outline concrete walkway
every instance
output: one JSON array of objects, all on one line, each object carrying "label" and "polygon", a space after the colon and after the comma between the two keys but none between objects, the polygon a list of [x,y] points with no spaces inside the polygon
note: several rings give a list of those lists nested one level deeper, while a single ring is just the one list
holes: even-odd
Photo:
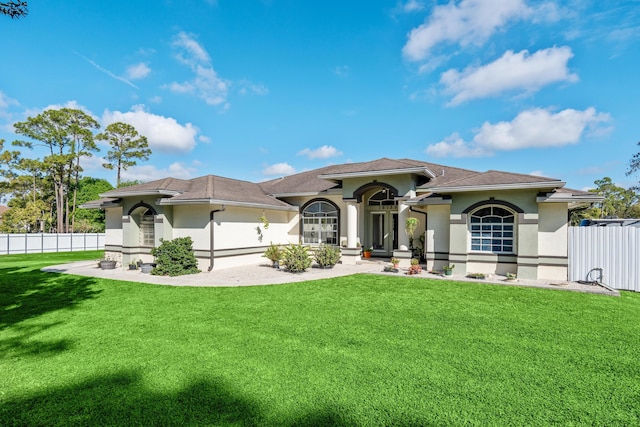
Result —
[{"label": "concrete walkway", "polygon": [[494,276],[484,279],[471,279],[459,274],[446,277],[424,271],[421,275],[406,276],[406,269],[402,269],[398,272],[384,272],[385,266],[390,266],[387,260],[362,260],[358,265],[350,265],[338,264],[331,269],[311,268],[303,273],[290,273],[283,269],[276,269],[267,264],[262,264],[216,270],[195,274],[176,277],[155,276],[150,274],[144,274],[139,270],[132,271],[119,268],[112,270],[103,270],[98,267],[96,261],[81,261],[68,264],[45,267],[42,271],[144,283],[175,286],[197,286],[218,287],[268,285],[323,279],[362,273],[377,274],[408,277],[417,280],[426,279],[462,281],[531,287],[619,296],[619,291],[611,291],[599,285],[592,285],[573,282],[557,282],[541,280],[519,280],[515,282],[505,282],[505,276]]}]

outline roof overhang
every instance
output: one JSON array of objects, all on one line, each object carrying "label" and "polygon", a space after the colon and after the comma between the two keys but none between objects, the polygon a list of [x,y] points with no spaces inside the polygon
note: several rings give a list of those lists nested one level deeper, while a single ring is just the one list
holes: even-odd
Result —
[{"label": "roof overhang", "polygon": [[265,203],[257,203],[234,201],[218,199],[188,199],[174,200],[167,198],[161,198],[156,201],[157,206],[158,205],[220,205],[253,208],[287,211],[296,211],[300,210],[297,206],[285,205],[278,206]]},{"label": "roof overhang", "polygon": [[572,209],[589,206],[594,203],[598,203],[603,201],[604,197],[594,194],[578,194],[554,192],[544,195],[540,195],[535,199],[539,203],[567,203],[569,208]]},{"label": "roof overhang", "polygon": [[452,205],[452,200],[450,196],[444,196],[439,194],[427,193],[428,194],[423,194],[405,201],[404,204],[411,206],[417,206],[440,205]]},{"label": "roof overhang", "polygon": [[122,206],[122,200],[118,198],[107,198],[105,199],[101,199],[87,202],[79,205],[80,208],[85,209],[100,209],[120,207]]},{"label": "roof overhang", "polygon": [[468,192],[491,191],[518,190],[545,189],[554,189],[563,187],[566,183],[562,181],[545,181],[541,182],[505,184],[481,185],[457,186],[446,186],[426,188],[424,190],[436,193],[453,193]]},{"label": "roof overhang", "polygon": [[166,190],[147,190],[125,191],[126,187],[120,191],[116,190],[112,190],[108,192],[98,195],[101,197],[127,197],[148,196],[159,195],[176,196],[182,193],[178,191]]},{"label": "roof overhang", "polygon": [[390,169],[386,170],[364,171],[329,174],[322,174],[317,176],[320,178],[330,180],[338,180],[350,178],[367,177],[385,175],[391,175],[414,174],[422,175],[433,178],[437,176],[426,167],[414,167],[412,168]]}]

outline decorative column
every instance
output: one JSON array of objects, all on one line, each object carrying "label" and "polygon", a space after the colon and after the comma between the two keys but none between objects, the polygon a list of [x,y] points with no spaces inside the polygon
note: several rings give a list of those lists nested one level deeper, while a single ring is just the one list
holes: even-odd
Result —
[{"label": "decorative column", "polygon": [[409,237],[405,230],[405,225],[408,217],[409,207],[404,203],[400,201],[398,204],[398,250],[394,250],[393,255],[400,260],[399,267],[409,267],[412,254],[409,248]]},{"label": "decorative column", "polygon": [[346,200],[347,206],[347,246],[342,248],[341,247],[342,255],[342,264],[355,264],[361,260],[361,248],[357,246],[358,220],[357,222],[358,212],[356,200]]},{"label": "decorative column", "polygon": [[404,232],[406,222],[408,218],[408,214],[409,210],[407,205],[402,202],[399,202],[398,207],[398,230],[399,228],[398,245],[400,250],[409,250],[409,237],[405,231]]},{"label": "decorative column", "polygon": [[355,201],[347,201],[347,248],[353,248],[357,247],[357,217],[358,215],[356,203]]}]

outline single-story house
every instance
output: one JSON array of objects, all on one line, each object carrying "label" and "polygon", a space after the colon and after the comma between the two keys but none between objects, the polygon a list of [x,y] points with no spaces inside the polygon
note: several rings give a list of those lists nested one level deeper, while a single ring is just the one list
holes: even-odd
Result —
[{"label": "single-story house", "polygon": [[[101,193],[102,199],[82,205],[88,208],[103,208],[106,212],[106,253],[119,259],[124,265],[137,260],[151,261],[150,250],[164,240],[188,236],[194,240],[194,251],[202,270],[214,271],[221,268],[266,262],[261,256],[269,244],[302,243],[313,247],[322,243],[341,247],[343,264],[360,262],[362,248],[373,248],[373,257],[399,257],[402,265],[408,266],[412,257],[422,256],[427,269],[438,270],[448,264],[455,264],[455,273],[516,273],[520,278],[567,280],[567,234],[569,211],[573,208],[600,201],[600,197],[591,193],[564,188],[565,182],[551,178],[490,170],[479,172],[416,160],[382,158],[374,161],[333,165],[259,183],[255,183],[212,175],[187,180],[167,178]],[[404,232],[408,218],[417,218],[418,226],[413,237]]]}]

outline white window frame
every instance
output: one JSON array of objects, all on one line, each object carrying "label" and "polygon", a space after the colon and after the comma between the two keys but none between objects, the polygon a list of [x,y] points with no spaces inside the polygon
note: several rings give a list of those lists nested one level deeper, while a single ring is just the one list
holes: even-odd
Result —
[{"label": "white window frame", "polygon": [[148,209],[140,214],[139,231],[139,246],[149,246],[153,247],[155,244],[155,222],[153,212]]},{"label": "white window frame", "polygon": [[[302,243],[315,246],[321,244],[334,245],[338,245],[339,241],[338,231],[339,219],[339,212],[337,207],[325,200],[317,200],[308,204],[301,213],[302,227]],[[309,209],[316,204],[320,204],[320,210],[317,212],[308,212]],[[329,207],[326,211],[321,208],[325,205]]]},{"label": "white window frame", "polygon": [[[475,253],[482,253],[502,255],[512,255],[516,254],[517,244],[517,213],[510,209],[502,205],[487,204],[479,207],[468,214],[469,220],[469,251]],[[490,208],[490,215],[478,216],[477,213]],[[502,215],[501,212],[496,212],[496,209],[507,212],[509,215]]]}]

